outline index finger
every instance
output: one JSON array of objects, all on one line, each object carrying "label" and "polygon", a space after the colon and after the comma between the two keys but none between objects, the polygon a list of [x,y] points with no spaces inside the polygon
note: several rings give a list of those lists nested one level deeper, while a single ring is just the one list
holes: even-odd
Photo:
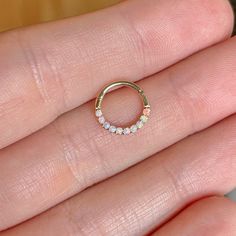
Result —
[{"label": "index finger", "polygon": [[232,11],[227,0],[218,0],[214,2],[207,0],[196,1],[190,0],[172,1],[152,0],[148,1],[142,0],[131,0],[105,10],[79,17],[18,30],[2,34],[0,38],[0,128],[0,149],[26,136],[48,124],[61,114],[76,107],[93,98],[99,88],[106,83],[119,78],[135,81],[159,71],[201,49],[218,42],[229,36],[232,30]]}]

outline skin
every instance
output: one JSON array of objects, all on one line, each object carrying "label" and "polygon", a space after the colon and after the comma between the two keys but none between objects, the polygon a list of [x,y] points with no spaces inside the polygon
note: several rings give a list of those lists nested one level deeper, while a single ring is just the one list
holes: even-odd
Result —
[{"label": "skin", "polygon": [[[129,0],[110,8],[79,17],[35,26],[0,34],[0,189],[0,236],[83,235],[182,235],[187,236],[204,235],[223,235],[232,236],[236,234],[236,225],[234,221],[236,214],[236,204],[222,197],[235,187],[236,179],[236,83],[236,38],[230,38],[233,26],[233,13],[228,1],[192,0],[169,1],[159,0]],[[150,119],[143,129],[133,136],[114,136],[101,128],[94,117],[94,100],[98,91],[106,84],[118,78],[136,82],[143,88],[153,108]],[[117,124],[129,123],[140,111],[139,99],[129,89],[120,88],[107,95],[104,105],[106,116]]]}]

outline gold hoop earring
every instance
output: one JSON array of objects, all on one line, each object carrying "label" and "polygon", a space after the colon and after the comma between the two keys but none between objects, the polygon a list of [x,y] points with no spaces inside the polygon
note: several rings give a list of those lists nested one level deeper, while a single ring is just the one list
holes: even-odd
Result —
[{"label": "gold hoop earring", "polygon": [[[114,133],[120,135],[127,135],[132,133],[136,133],[139,129],[141,129],[148,120],[150,115],[151,108],[147,98],[144,93],[144,92],[139,86],[134,83],[126,81],[119,81],[110,84],[103,89],[98,96],[96,100],[95,107],[95,114],[98,119],[98,121],[103,127],[105,129],[112,133]],[[102,110],[102,103],[105,96],[108,91],[117,86],[126,86],[131,88],[137,91],[140,96],[141,96],[143,104],[143,113],[136,123],[129,127],[117,127],[111,124],[107,121],[103,115]]]}]

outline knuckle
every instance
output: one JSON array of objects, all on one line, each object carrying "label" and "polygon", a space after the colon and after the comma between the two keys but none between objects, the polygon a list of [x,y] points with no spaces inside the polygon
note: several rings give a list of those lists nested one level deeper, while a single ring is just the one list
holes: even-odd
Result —
[{"label": "knuckle", "polygon": [[71,173],[77,184],[76,188],[80,191],[84,189],[97,182],[101,178],[107,174],[108,169],[107,164],[104,159],[102,153],[100,149],[100,142],[101,138],[97,137],[90,133],[90,134],[85,130],[80,129],[71,131],[72,127],[68,125],[64,122],[63,117],[61,117],[54,122],[54,127],[56,131],[61,144],[60,144],[63,155],[64,160],[66,165]]},{"label": "knuckle", "polygon": [[234,23],[234,15],[232,7],[229,0],[218,0],[214,2],[214,5],[211,0],[206,0],[208,1],[204,1],[205,9],[207,9],[209,17],[212,19],[212,23],[215,27],[215,31],[218,31],[224,37],[228,37],[232,32]]},{"label": "knuckle", "polygon": [[64,97],[64,90],[63,85],[60,78],[58,70],[55,66],[51,59],[49,61],[49,56],[47,51],[42,44],[43,43],[36,40],[31,40],[29,34],[31,33],[30,30],[19,29],[16,31],[17,35],[17,43],[21,51],[26,65],[25,68],[28,70],[30,81],[33,85],[37,93],[39,98],[43,104],[53,110],[53,112],[57,115],[62,113],[63,107],[61,107],[65,104]]}]

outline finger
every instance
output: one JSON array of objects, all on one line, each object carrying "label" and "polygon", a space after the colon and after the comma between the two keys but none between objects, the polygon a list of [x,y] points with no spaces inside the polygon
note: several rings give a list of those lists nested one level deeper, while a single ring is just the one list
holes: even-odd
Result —
[{"label": "finger", "polygon": [[199,201],[195,203],[186,209],[169,222],[163,227],[151,235],[156,236],[176,236],[180,235],[189,236],[196,236],[200,235],[209,236],[232,236],[236,235],[236,224],[235,220],[236,214],[236,207],[235,203],[223,197],[211,197]]},{"label": "finger", "polygon": [[124,172],[82,192],[75,197],[46,212],[14,229],[12,234],[19,235],[29,232],[34,232],[34,236],[41,235],[56,235],[61,236],[73,234],[78,235],[144,235],[152,231],[166,222],[192,202],[205,197],[215,195],[222,195],[229,191],[235,186],[236,174],[235,170],[236,166],[236,159],[234,158],[236,154],[236,115],[208,129],[183,140],[175,145],[154,156]]},{"label": "finger", "polygon": [[210,0],[195,1],[191,0],[172,1],[152,0],[147,4],[145,0],[130,0],[111,8],[80,17],[19,30],[1,35],[0,42],[0,52],[2,60],[0,62],[0,124],[0,147],[4,147],[39,129],[54,120],[58,115],[78,106],[94,97],[98,89],[109,81],[113,81],[118,78],[137,80],[154,73],[178,61],[199,50],[222,40],[229,36],[232,30],[232,10],[227,0],[216,0],[213,7]]},{"label": "finger", "polygon": [[[0,204],[0,214],[5,217],[1,222],[0,228],[5,228],[20,222],[41,212],[92,185],[119,172],[165,148],[183,138],[206,127],[235,112],[236,100],[234,88],[236,81],[232,75],[236,73],[234,65],[235,57],[235,38],[227,42],[200,53],[163,72],[155,77],[146,79],[140,83],[149,97],[152,105],[152,112],[150,120],[144,128],[135,135],[128,137],[115,137],[102,129],[97,123],[93,114],[94,106],[93,101],[65,115],[48,127],[33,136],[26,139],[1,151],[0,184],[1,199]],[[125,122],[133,118],[138,111],[138,101],[134,100],[128,90],[123,89],[113,92],[107,99],[107,115],[114,122]],[[121,111],[125,107],[125,114],[121,117]],[[130,103],[124,105],[124,100]]]}]

